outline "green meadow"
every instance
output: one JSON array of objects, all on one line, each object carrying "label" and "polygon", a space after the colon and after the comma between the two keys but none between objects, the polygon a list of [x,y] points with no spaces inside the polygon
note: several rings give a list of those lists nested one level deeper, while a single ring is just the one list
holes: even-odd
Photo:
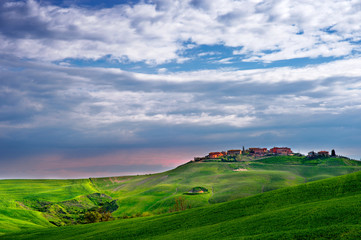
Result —
[{"label": "green meadow", "polygon": [[[340,158],[324,158],[310,160],[304,157],[284,156],[237,162],[191,162],[166,172],[147,175],[83,179],[75,180],[0,180],[0,234],[5,239],[72,239],[76,235],[78,239],[117,239],[121,238],[142,239],[165,239],[232,238],[263,239],[302,238],[328,234],[335,237],[346,236],[352,237],[361,234],[358,226],[361,213],[360,208],[360,187],[361,173],[354,173],[361,169],[361,162]],[[85,225],[81,217],[86,212],[100,206],[111,211],[114,218],[119,220]],[[170,213],[174,209],[175,199],[183,199],[189,209],[181,212]],[[209,190],[199,194],[189,194],[195,187]],[[346,216],[345,220],[341,220],[342,216]]]},{"label": "green meadow", "polygon": [[361,172],[346,175],[285,188],[227,202],[179,212],[160,215],[92,224],[67,226],[57,228],[18,232],[8,235],[3,235],[4,239],[74,239],[74,235],[78,239],[359,239],[361,235],[361,213],[360,209],[361,201]]}]

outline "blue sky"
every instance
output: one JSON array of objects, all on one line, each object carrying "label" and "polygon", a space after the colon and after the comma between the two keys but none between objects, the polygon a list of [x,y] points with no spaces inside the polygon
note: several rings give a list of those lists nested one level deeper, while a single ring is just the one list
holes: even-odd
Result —
[{"label": "blue sky", "polygon": [[336,149],[336,153],[359,159],[361,155],[361,44],[361,1],[266,1],[254,0],[242,1],[220,0],[214,1],[196,0],[174,1],[157,0],[151,1],[42,0],[14,1],[7,0],[0,3],[0,178],[57,178],[103,176],[148,173],[171,168],[209,152],[234,148],[288,146],[300,152]]}]

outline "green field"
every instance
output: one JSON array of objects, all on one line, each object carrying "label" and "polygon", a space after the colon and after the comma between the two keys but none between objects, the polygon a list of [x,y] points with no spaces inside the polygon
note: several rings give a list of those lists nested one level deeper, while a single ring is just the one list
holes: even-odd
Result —
[{"label": "green field", "polygon": [[346,175],[286,188],[232,201],[184,211],[175,213],[171,213],[155,216],[114,221],[92,224],[68,226],[51,229],[45,229],[21,232],[2,236],[6,239],[74,239],[74,235],[78,239],[359,239],[361,235],[361,172]]},{"label": "green field", "polygon": [[[207,211],[220,211],[221,206],[229,206],[220,203],[235,204],[232,200],[242,198],[237,204],[248,204],[247,209],[258,209],[261,203],[256,203],[260,196],[268,196],[279,191],[268,191],[296,185],[359,171],[361,167],[360,162],[339,158],[331,158],[308,160],[304,157],[284,156],[249,161],[222,163],[224,162],[191,162],[166,172],[148,175],[84,179],[78,180],[0,180],[0,235],[7,236],[14,233],[33,230],[34,234],[40,229],[45,229],[49,228],[56,233],[57,229],[74,229],[78,235],[83,231],[88,234],[88,226],[94,226],[94,232],[89,232],[89,236],[81,236],[86,239],[97,235],[97,226],[112,226],[128,224],[127,228],[136,230],[138,223],[145,227],[152,222],[164,220],[185,214],[199,214],[198,218]],[[116,218],[155,215],[151,217],[141,217],[97,224],[76,225],[58,228],[54,226],[70,225],[82,222],[81,215],[89,210],[100,206],[105,206],[112,211],[112,215]],[[193,208],[182,213],[168,214],[169,210],[174,207],[175,199],[181,197]],[[206,217],[202,220],[198,220],[194,223],[211,221],[207,224],[194,227],[194,231],[208,231],[208,227],[217,229],[218,225],[225,229],[220,222],[214,223]],[[259,213],[252,212],[252,218],[243,216],[243,210],[236,210],[235,221],[251,221]],[[208,188],[208,192],[200,194],[185,194],[195,187]],[[327,226],[321,226],[316,232],[328,231]],[[233,221],[232,215],[227,212],[226,221]],[[294,234],[304,234],[300,229],[293,229]],[[248,197],[265,192],[269,193],[260,195],[256,198]],[[178,234],[182,235],[185,230],[180,230]],[[298,199],[304,201],[303,194]],[[129,230],[129,234],[139,235]],[[276,204],[269,202],[265,206]],[[220,220],[221,216],[212,216]],[[267,214],[273,212],[268,209]],[[348,226],[351,230],[354,226]]]}]

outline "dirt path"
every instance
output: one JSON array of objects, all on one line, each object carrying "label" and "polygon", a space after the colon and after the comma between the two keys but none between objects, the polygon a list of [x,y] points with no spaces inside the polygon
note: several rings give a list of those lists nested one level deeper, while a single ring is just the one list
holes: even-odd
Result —
[{"label": "dirt path", "polygon": [[122,188],[124,185],[119,185],[121,186],[118,186],[111,191],[115,192]]},{"label": "dirt path", "polygon": [[247,171],[249,170],[244,168],[241,168],[237,169],[232,170],[238,172],[241,171]]}]

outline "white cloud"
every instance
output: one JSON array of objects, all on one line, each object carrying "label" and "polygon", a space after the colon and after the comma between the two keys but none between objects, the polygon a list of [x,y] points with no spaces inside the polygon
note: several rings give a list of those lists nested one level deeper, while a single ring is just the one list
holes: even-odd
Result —
[{"label": "white cloud", "polygon": [[[177,83],[196,82],[198,81],[211,83],[218,82],[258,83],[269,84],[274,84],[282,82],[286,83],[304,81],[312,81],[335,77],[361,77],[361,58],[350,58],[352,59],[339,60],[327,63],[316,65],[311,65],[299,68],[285,67],[263,69],[241,70],[220,69],[216,70],[204,70],[184,72],[172,73],[160,75],[134,73],[135,77],[142,81],[150,82],[155,81],[160,81]],[[121,74],[121,71],[117,69],[106,70],[115,72]]]},{"label": "white cloud", "polygon": [[[234,51],[235,54],[246,54],[246,61],[271,61],[294,58],[307,57],[316,58],[320,56],[347,56],[354,50],[360,51],[360,47],[352,42],[361,40],[360,21],[361,23],[360,5],[359,1],[292,1],[282,0],[262,2],[258,1],[239,1],[223,0],[209,2],[199,1],[171,1],[166,4],[162,1],[156,1],[156,5],[140,3],[133,6],[121,5],[98,10],[75,7],[65,8],[41,5],[32,0],[23,5],[9,1],[3,4],[2,18],[8,23],[0,35],[0,52],[4,54],[13,54],[19,57],[34,58],[44,60],[61,60],[67,58],[98,59],[110,54],[115,59],[127,58],[131,61],[144,61],[150,64],[157,64],[174,60],[183,61],[189,58],[180,55],[183,50],[202,44],[209,45],[220,44],[233,47],[243,47],[241,51]],[[21,14],[19,8],[28,8],[28,15]],[[181,43],[192,40],[192,43],[185,46]],[[31,22],[32,28],[28,27]]]},{"label": "white cloud", "polygon": [[[2,61],[3,70],[0,76],[3,81],[0,91],[0,111],[3,117],[2,126],[34,128],[49,126],[66,127],[83,131],[91,129],[102,132],[114,125],[120,124],[126,128],[135,125],[141,129],[148,125],[225,126],[239,128],[267,126],[274,124],[281,119],[286,121],[287,117],[296,117],[300,122],[309,120],[308,116],[323,114],[342,114],[360,110],[361,102],[361,69],[361,57],[299,68],[282,67],[269,69],[237,70],[223,69],[173,73],[165,72],[161,74],[147,74],[133,73],[112,68],[79,68],[53,65],[51,64]],[[20,67],[25,70],[17,71]],[[135,133],[140,129],[134,129]]]},{"label": "white cloud", "polygon": [[[287,67],[268,69],[260,69],[240,71],[227,71],[213,70],[163,74],[159,75],[145,74],[132,74],[137,80],[146,82],[155,82],[174,83],[180,85],[193,84],[199,82],[204,82],[204,84],[215,83],[225,86],[236,86],[241,90],[246,89],[248,96],[236,95],[227,97],[227,91],[214,89],[213,93],[200,90],[190,91],[186,93],[178,92],[154,92],[150,93],[144,92],[129,93],[121,92],[103,92],[95,95],[100,99],[107,99],[115,104],[121,102],[122,113],[126,113],[132,107],[124,107],[130,103],[140,104],[137,111],[133,109],[129,112],[130,116],[116,115],[121,111],[110,108],[100,114],[98,120],[105,119],[112,121],[140,121],[161,122],[169,124],[182,124],[215,125],[220,124],[238,127],[267,125],[271,123],[274,115],[285,116],[309,116],[323,114],[339,114],[358,109],[361,104],[361,86],[359,80],[361,76],[361,71],[358,67],[361,63],[361,59],[349,59],[301,68],[291,68]],[[297,84],[302,88],[298,89],[274,90],[286,84]],[[221,100],[212,95],[220,90]],[[302,89],[303,83],[312,83],[308,88]],[[115,69],[109,69],[114,73],[123,73]],[[260,89],[266,93],[269,88],[269,94],[258,93]],[[289,90],[294,91],[294,94],[289,93]],[[253,84],[258,87],[252,89]],[[80,109],[86,109],[82,105]],[[111,114],[115,118],[109,118]],[[173,112],[183,112],[182,114]]]},{"label": "white cloud", "polygon": [[233,62],[231,60],[235,59],[232,57],[228,57],[230,58],[225,58],[215,61],[216,62],[222,64],[230,64]]},{"label": "white cloud", "polygon": [[159,68],[158,71],[158,73],[162,74],[163,73],[167,72],[168,69],[166,68]]},{"label": "white cloud", "polygon": [[211,51],[209,52],[203,52],[198,54],[199,57],[208,56],[218,55],[222,53],[218,52]]},{"label": "white cloud", "polygon": [[[251,116],[251,106],[245,105],[226,106],[220,103],[214,106],[214,102],[206,100],[196,101],[193,93],[187,93],[145,92],[132,92],[116,91],[109,89],[103,89],[99,91],[90,93],[93,102],[84,102],[72,109],[71,118],[80,120],[82,129],[85,126],[99,127],[101,125],[125,122],[144,122],[160,124],[179,125],[179,124],[208,126],[213,125],[227,125],[237,127],[245,127],[256,123],[256,117]],[[91,111],[94,106],[102,108],[97,112]]]},{"label": "white cloud", "polygon": [[84,120],[92,118],[95,127],[104,124],[108,124],[128,122],[137,123],[137,122],[142,123],[148,122],[149,123],[165,125],[185,125],[210,126],[223,125],[241,128],[247,127],[253,125],[257,117],[245,116],[243,117],[232,114],[233,115],[210,115],[206,113],[196,114],[191,115],[175,114],[159,114],[153,115],[137,114],[133,114],[118,116],[116,114],[108,112],[103,112],[100,114],[95,116],[91,116],[83,115]]}]

